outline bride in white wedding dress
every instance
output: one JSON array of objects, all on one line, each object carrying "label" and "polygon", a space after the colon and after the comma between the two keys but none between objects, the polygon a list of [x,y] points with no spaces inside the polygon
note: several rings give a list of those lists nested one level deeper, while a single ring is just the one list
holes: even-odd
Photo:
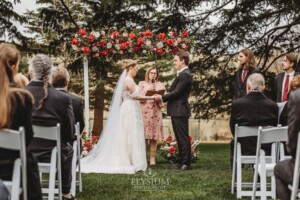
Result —
[{"label": "bride in white wedding dress", "polygon": [[139,93],[139,88],[135,83],[133,78],[136,76],[138,70],[138,66],[136,62],[132,60],[125,60],[123,63],[124,70],[120,77],[115,90],[107,121],[98,143],[90,153],[81,160],[81,172],[86,173],[131,174],[141,170],[145,171],[147,167],[146,152],[143,123],[139,100],[144,100],[155,99],[152,97],[141,96]]}]

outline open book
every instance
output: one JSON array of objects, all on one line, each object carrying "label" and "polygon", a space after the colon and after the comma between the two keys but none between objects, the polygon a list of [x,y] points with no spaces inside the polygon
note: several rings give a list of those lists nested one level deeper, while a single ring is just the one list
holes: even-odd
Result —
[{"label": "open book", "polygon": [[152,96],[156,94],[163,95],[165,92],[165,90],[148,90],[145,95],[146,96]]}]

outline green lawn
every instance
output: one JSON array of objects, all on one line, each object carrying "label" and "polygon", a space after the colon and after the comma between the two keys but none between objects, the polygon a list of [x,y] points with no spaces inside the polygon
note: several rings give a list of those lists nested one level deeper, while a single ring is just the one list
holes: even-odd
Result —
[{"label": "green lawn", "polygon": [[[168,199],[173,200],[182,199],[225,200],[236,199],[235,196],[230,193],[231,177],[231,172],[229,162],[229,144],[200,144],[198,147],[200,151],[199,160],[193,164],[193,171],[175,172],[171,170],[176,166],[170,163],[159,156],[157,156],[157,164],[155,167],[151,167],[153,173],[157,173],[153,176],[146,176],[142,171],[134,175],[117,175],[95,174],[83,174],[83,192],[77,195],[77,199],[84,199],[88,200],[93,199],[102,199],[106,200],[113,199],[120,199],[125,200],[130,199],[159,199],[157,200]],[[142,192],[138,187],[144,187]]]}]

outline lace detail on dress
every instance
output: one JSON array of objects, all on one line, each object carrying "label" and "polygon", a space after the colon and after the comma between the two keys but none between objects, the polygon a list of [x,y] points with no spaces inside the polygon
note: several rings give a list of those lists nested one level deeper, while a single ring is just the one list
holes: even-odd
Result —
[{"label": "lace detail on dress", "polygon": [[123,100],[132,100],[139,95],[139,88],[136,84],[135,89],[135,90],[132,94],[128,91],[127,90],[123,92]]}]

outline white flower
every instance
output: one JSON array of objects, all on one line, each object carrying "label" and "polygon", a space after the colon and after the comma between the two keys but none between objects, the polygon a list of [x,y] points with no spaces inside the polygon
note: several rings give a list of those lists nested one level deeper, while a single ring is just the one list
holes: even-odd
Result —
[{"label": "white flower", "polygon": [[105,35],[105,31],[101,31],[101,35],[104,36]]},{"label": "white flower", "polygon": [[151,41],[150,40],[146,40],[145,44],[147,45],[145,46],[150,46],[151,45]]},{"label": "white flower", "polygon": [[157,44],[157,48],[163,48],[163,43],[162,42],[158,42]]},{"label": "white flower", "polygon": [[173,36],[173,32],[170,31],[168,34],[169,37],[172,37]]},{"label": "white flower", "polygon": [[148,52],[145,50],[143,50],[142,53],[145,54]]},{"label": "white flower", "polygon": [[98,51],[98,49],[95,45],[93,48],[92,46],[92,51],[94,52]]},{"label": "white flower", "polygon": [[123,37],[128,37],[128,33],[127,32],[123,32],[122,36],[123,34]]},{"label": "white flower", "polygon": [[178,42],[176,40],[173,44],[174,48],[176,46],[178,46]]},{"label": "white flower", "polygon": [[180,42],[183,40],[181,38],[177,38],[177,41]]},{"label": "white flower", "polygon": [[170,145],[173,146],[177,144],[177,142],[175,141],[173,142],[171,142]]},{"label": "white flower", "polygon": [[107,43],[106,48],[108,49],[112,48],[112,44],[111,43]]},{"label": "white flower", "polygon": [[72,45],[72,49],[76,51],[78,51],[78,47],[76,45]]},{"label": "white flower", "polygon": [[181,45],[184,50],[186,48],[186,44],[183,44]]},{"label": "white flower", "polygon": [[97,38],[100,37],[100,33],[98,32],[94,32],[94,36]]},{"label": "white flower", "polygon": [[115,49],[120,50],[120,44],[116,44],[114,45]]}]

